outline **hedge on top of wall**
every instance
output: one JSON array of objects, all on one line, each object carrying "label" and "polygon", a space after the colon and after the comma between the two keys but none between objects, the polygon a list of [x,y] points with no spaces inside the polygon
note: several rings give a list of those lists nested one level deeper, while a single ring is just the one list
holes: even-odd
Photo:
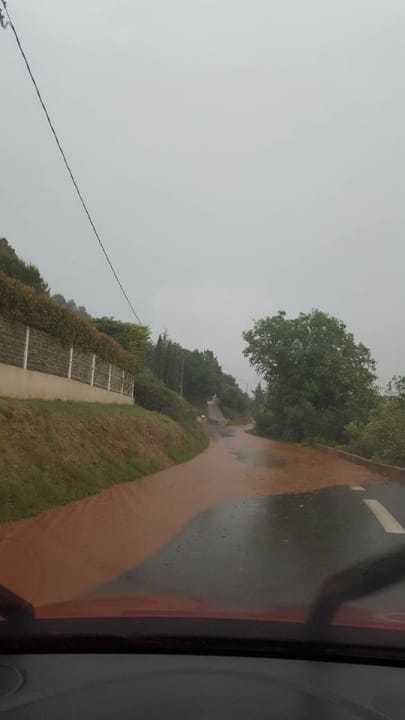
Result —
[{"label": "hedge on top of wall", "polygon": [[66,345],[74,347],[84,352],[94,353],[105,360],[112,363],[129,372],[133,373],[137,370],[134,355],[126,351],[112,338],[98,331],[91,322],[51,300],[48,296],[18,282],[0,271],[0,313],[7,321],[22,323],[47,333]]}]

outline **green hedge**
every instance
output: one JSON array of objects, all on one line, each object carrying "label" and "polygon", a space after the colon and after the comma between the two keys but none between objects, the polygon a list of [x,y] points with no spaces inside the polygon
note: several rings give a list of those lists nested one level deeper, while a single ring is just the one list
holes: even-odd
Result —
[{"label": "green hedge", "polygon": [[175,421],[181,423],[195,422],[196,414],[192,406],[175,392],[161,385],[151,374],[147,371],[137,376],[135,390],[135,402],[146,409],[159,412],[165,414]]},{"label": "green hedge", "polygon": [[7,321],[21,323],[45,332],[61,341],[63,345],[73,346],[81,351],[94,353],[106,361],[114,364],[132,373],[136,372],[136,363],[133,355],[125,350],[115,341],[110,337],[98,331],[92,323],[53,301],[45,294],[37,292],[28,286],[23,285],[0,271],[0,313]]}]

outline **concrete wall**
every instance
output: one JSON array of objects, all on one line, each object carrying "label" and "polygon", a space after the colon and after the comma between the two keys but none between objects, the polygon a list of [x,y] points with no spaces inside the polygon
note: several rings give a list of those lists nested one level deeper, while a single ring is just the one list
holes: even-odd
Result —
[{"label": "concrete wall", "polygon": [[134,384],[134,375],[93,353],[84,351],[73,346],[67,346],[56,338],[35,328],[29,327],[19,323],[13,323],[0,316],[0,396],[22,398],[50,399],[117,404],[133,404]]},{"label": "concrete wall", "polygon": [[37,399],[52,400],[57,399],[69,401],[92,402],[133,405],[133,396],[126,395],[96,387],[70,379],[36,371],[28,370],[10,365],[0,363],[0,396],[24,399]]}]

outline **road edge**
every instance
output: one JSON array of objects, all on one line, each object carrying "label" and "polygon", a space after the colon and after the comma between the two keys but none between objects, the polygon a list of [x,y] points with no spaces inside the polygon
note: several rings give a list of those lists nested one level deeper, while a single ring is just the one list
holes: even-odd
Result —
[{"label": "road edge", "polygon": [[312,446],[325,452],[339,456],[348,461],[359,465],[363,465],[376,472],[386,478],[393,481],[405,484],[405,468],[390,465],[371,460],[358,455],[353,454],[341,449],[332,447],[318,443],[316,443]]}]

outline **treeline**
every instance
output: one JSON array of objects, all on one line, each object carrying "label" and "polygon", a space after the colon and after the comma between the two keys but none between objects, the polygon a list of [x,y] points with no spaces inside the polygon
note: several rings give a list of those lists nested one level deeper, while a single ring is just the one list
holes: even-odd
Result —
[{"label": "treeline", "polygon": [[[9,309],[8,315],[28,324],[28,319],[40,329],[50,332],[70,342],[76,337],[81,343],[81,347],[92,340],[89,346],[95,347],[95,338],[99,338],[97,347],[105,349],[100,339],[109,335],[128,354],[121,357],[125,362],[125,367],[137,368],[137,385],[139,398],[153,399],[154,409],[176,403],[175,398],[156,389],[160,387],[179,394],[195,407],[202,410],[214,393],[218,396],[221,408],[228,418],[244,420],[249,414],[251,405],[250,397],[240,389],[234,377],[223,372],[212,350],[190,350],[171,340],[166,332],[159,336],[156,343],[152,342],[150,327],[124,322],[111,317],[93,318],[82,305],[77,305],[73,299],[67,299],[59,293],[53,294],[37,267],[22,260],[5,238],[0,238],[0,272],[32,289],[31,293],[20,293],[20,302],[15,305],[15,312]],[[32,290],[42,297],[33,303]],[[9,294],[16,288],[7,286]],[[72,313],[79,316],[76,323]],[[94,334],[94,329],[103,335]]]},{"label": "treeline", "polygon": [[234,420],[239,419],[244,420],[248,416],[251,406],[250,397],[240,389],[234,377],[224,372],[214,354],[211,350],[190,350],[171,340],[167,332],[160,334],[156,343],[149,343],[145,356],[145,369],[147,373],[168,388],[176,392],[187,399],[191,404],[198,408],[204,408],[208,399],[214,395],[218,396],[220,406],[225,416]]},{"label": "treeline", "polygon": [[243,333],[246,344],[244,353],[263,380],[254,393],[254,414],[258,433],[277,439],[292,441],[315,441],[342,446],[353,452],[387,463],[405,465],[405,377],[394,378],[385,390],[381,391],[376,384],[375,363],[368,348],[355,340],[342,321],[319,310],[307,314],[301,313],[297,318],[287,318],[285,311],[257,321],[253,328]]}]

